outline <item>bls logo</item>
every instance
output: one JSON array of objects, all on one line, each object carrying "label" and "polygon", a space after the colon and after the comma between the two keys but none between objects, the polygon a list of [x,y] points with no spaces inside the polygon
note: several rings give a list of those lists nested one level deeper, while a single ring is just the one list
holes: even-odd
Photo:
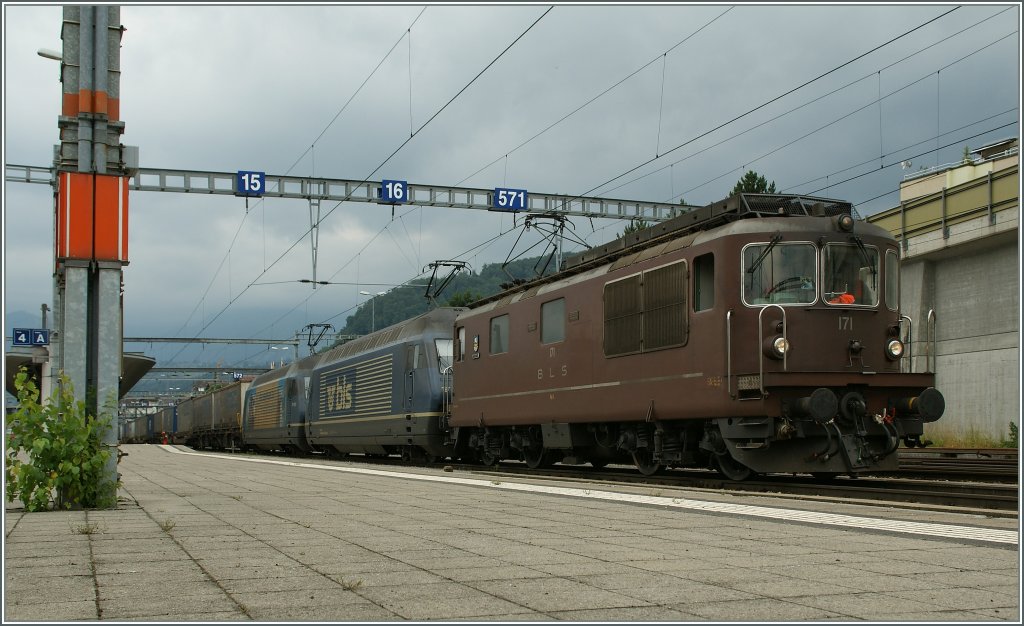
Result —
[{"label": "bls logo", "polygon": [[327,387],[326,389],[327,411],[350,410],[353,406],[352,393],[352,387],[347,381],[347,377],[340,377],[334,384]]}]

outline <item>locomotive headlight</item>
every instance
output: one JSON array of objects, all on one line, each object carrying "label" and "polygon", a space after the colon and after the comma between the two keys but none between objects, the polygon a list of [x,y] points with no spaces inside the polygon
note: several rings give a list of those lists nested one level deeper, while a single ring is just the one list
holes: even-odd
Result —
[{"label": "locomotive headlight", "polygon": [[769,340],[765,346],[765,352],[768,357],[779,359],[783,359],[790,350],[790,343],[785,337],[777,336],[774,338]]},{"label": "locomotive headlight", "polygon": [[902,357],[904,352],[904,345],[899,339],[890,339],[886,346],[886,354],[889,359],[896,360]]},{"label": "locomotive headlight", "polygon": [[837,225],[841,231],[848,232],[852,232],[854,225],[854,220],[852,216],[848,215],[841,215],[837,221]]}]

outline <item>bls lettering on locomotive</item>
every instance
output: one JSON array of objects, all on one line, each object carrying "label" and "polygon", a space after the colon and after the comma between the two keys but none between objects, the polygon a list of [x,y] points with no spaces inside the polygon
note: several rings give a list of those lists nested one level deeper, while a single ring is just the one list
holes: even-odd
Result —
[{"label": "bls lettering on locomotive", "polygon": [[322,386],[323,394],[324,411],[325,415],[335,415],[349,413],[354,410],[354,399],[355,391],[353,383],[355,379],[355,370],[348,370],[344,372],[325,375]]}]

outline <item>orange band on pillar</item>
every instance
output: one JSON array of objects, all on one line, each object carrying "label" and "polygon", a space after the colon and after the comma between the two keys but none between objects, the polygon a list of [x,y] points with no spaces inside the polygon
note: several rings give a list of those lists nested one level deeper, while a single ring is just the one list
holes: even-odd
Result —
[{"label": "orange band on pillar", "polygon": [[95,197],[95,236],[94,259],[106,261],[127,261],[128,178],[105,175],[95,175],[96,190]]},{"label": "orange band on pillar", "polygon": [[67,258],[82,259],[91,259],[93,255],[93,176],[89,174],[65,172],[60,175],[57,212],[57,252],[58,260]]},{"label": "orange band on pillar", "polygon": [[69,117],[76,117],[79,112],[79,95],[75,94],[63,93],[62,111],[62,115]]},{"label": "orange band on pillar", "polygon": [[93,101],[93,112],[101,114],[108,114],[108,101],[106,92],[101,91],[97,91],[93,93],[94,100]]},{"label": "orange band on pillar", "polygon": [[94,112],[93,103],[93,92],[90,90],[83,90],[85,89],[79,91],[79,113],[90,113]]},{"label": "orange band on pillar", "polygon": [[107,98],[107,105],[108,121],[120,121],[119,110],[119,98]]}]

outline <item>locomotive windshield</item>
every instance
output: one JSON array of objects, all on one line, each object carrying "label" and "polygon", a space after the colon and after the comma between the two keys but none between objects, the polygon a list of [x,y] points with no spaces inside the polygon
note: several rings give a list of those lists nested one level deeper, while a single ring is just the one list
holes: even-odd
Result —
[{"label": "locomotive windshield", "polygon": [[453,343],[452,339],[435,339],[435,344],[437,352],[439,370],[443,372],[452,365],[453,355]]},{"label": "locomotive windshield", "polygon": [[879,275],[879,256],[876,248],[864,246],[859,240],[856,244],[836,243],[829,243],[824,248],[823,280],[824,298],[827,303],[833,305],[854,305],[875,306],[878,302]]},{"label": "locomotive windshield", "polygon": [[816,301],[816,247],[810,243],[773,243],[747,245],[743,251],[743,299],[748,304],[810,304]]}]

